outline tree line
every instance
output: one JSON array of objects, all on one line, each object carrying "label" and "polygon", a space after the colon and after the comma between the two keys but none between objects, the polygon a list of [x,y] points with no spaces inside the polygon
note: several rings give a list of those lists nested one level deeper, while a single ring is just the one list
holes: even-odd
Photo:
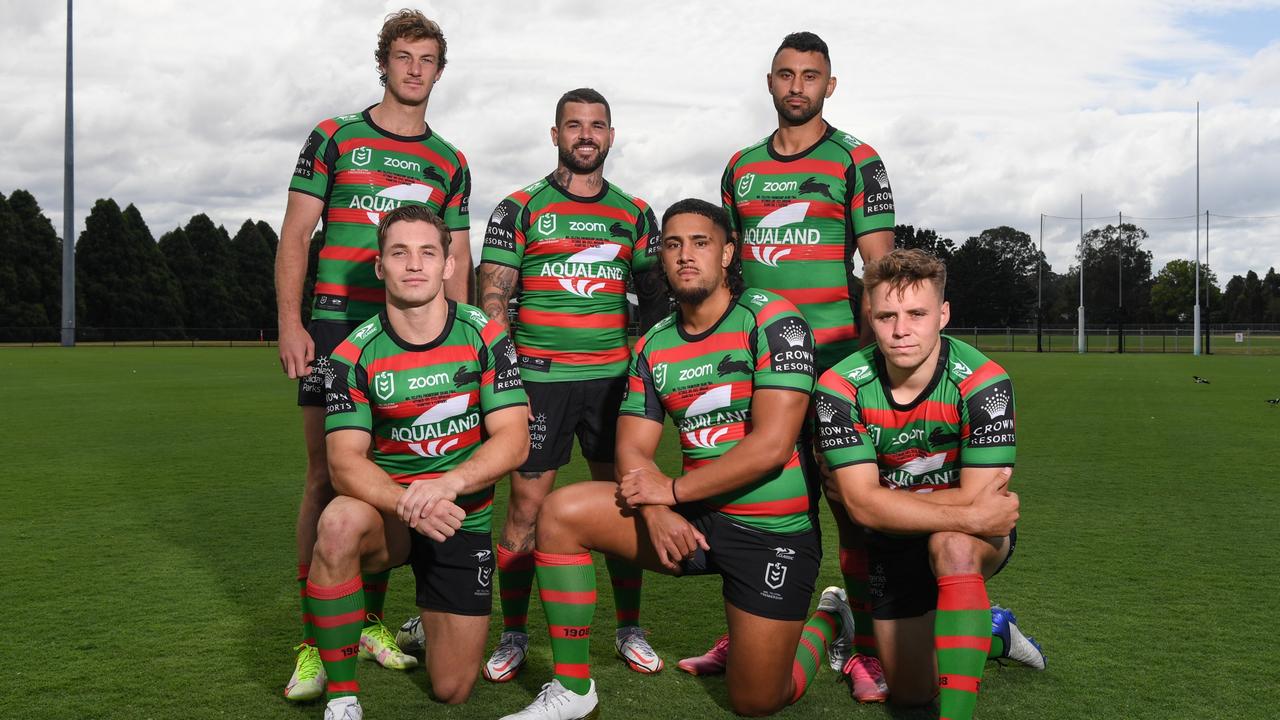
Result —
[{"label": "tree line", "polygon": [[[259,330],[271,338],[277,325],[273,268],[278,236],[269,223],[247,219],[233,235],[202,213],[155,239],[136,205],[121,207],[112,199],[96,200],[76,244],[76,327],[84,333],[95,328],[155,328],[154,337],[209,337],[210,331]],[[947,262],[953,327],[1016,327],[1036,324],[1039,287],[1042,323],[1074,324],[1079,300],[1080,266],[1085,270],[1084,299],[1088,324],[1188,323],[1194,302],[1195,270],[1192,261],[1174,259],[1153,275],[1151,252],[1142,248],[1149,235],[1140,227],[1127,223],[1089,231],[1073,264],[1062,274],[1053,271],[1028,234],[1008,227],[991,228],[958,244],[930,229],[901,224],[895,228],[896,246],[925,249]],[[32,194],[20,189],[0,198],[0,328],[58,328],[61,323],[62,241]],[[1232,277],[1221,290],[1212,269],[1202,265],[1201,287],[1208,304],[1208,323],[1280,323],[1280,275],[1271,267],[1262,278],[1254,271]],[[320,243],[318,232],[311,245],[311,260],[303,306],[306,316]]]}]

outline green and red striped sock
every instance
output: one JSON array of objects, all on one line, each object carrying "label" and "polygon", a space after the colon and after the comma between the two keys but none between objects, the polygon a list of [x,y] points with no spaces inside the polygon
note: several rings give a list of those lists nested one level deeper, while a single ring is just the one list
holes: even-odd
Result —
[{"label": "green and red striped sock", "polygon": [[584,696],[590,688],[590,630],[596,602],[596,576],[590,553],[563,555],[534,551],[540,598],[546,615],[554,664],[554,676],[568,690]]},{"label": "green and red striped sock", "polygon": [[360,635],[365,615],[365,602],[361,578],[357,576],[338,585],[326,587],[308,581],[307,591],[321,659],[328,679],[327,694],[328,699],[357,694],[359,687],[355,679]]},{"label": "green and red striped sock", "polygon": [[362,576],[366,616],[363,623],[366,627],[375,623],[367,617],[371,614],[379,620],[383,620],[385,602],[391,569],[377,573],[367,573]]},{"label": "green and red striped sock", "polygon": [[853,643],[855,652],[871,657],[878,657],[878,650],[874,633],[870,599],[870,588],[868,576],[868,553],[865,547],[857,548],[847,548],[841,547],[839,553],[839,560],[848,600],[854,619]]},{"label": "green and red striped sock", "polygon": [[643,584],[643,569],[631,563],[620,559],[607,558],[606,563],[610,576],[614,596],[616,628],[639,626],[641,596]]},{"label": "green and red striped sock", "polygon": [[981,682],[981,676],[991,643],[991,619],[989,602],[982,575],[976,573],[951,575],[938,577],[938,597],[934,631],[940,690],[940,720],[972,720]]},{"label": "green and red striped sock", "polygon": [[307,582],[309,574],[309,563],[298,563],[297,576],[303,633],[302,643],[313,645],[316,645],[315,632],[307,600]]},{"label": "green and red striped sock", "polygon": [[835,637],[838,620],[830,613],[822,610],[815,612],[805,624],[796,652],[792,670],[794,689],[790,703],[798,701],[804,694],[822,662],[828,644]]},{"label": "green and red striped sock", "polygon": [[504,631],[527,633],[527,617],[532,586],[534,579],[534,552],[517,553],[499,545],[497,549],[497,569]]}]

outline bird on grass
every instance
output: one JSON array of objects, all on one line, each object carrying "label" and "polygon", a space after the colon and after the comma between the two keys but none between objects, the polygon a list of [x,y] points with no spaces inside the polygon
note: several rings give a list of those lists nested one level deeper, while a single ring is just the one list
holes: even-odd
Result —
[{"label": "bird on grass", "polygon": [[1201,377],[1197,375],[1193,375],[1193,379],[1196,384],[1210,384],[1210,381],[1208,379]]},{"label": "bird on grass", "polygon": [[1267,403],[1274,407],[1280,406],[1280,397],[1275,398],[1267,400]]}]

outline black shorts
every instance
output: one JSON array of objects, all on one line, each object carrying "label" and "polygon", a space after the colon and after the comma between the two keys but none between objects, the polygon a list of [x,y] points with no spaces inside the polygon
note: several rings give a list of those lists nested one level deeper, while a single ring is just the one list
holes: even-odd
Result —
[{"label": "black shorts", "polygon": [[525,463],[518,470],[522,472],[544,472],[562,467],[570,461],[574,434],[578,438],[583,456],[590,461],[611,463],[614,459],[617,419],[627,381],[624,377],[550,383],[526,381],[524,387],[534,419],[530,426],[530,450]]},{"label": "black shorts", "polygon": [[722,578],[722,593],[726,601],[751,614],[771,619],[793,621],[807,618],[821,559],[821,544],[814,529],[794,534],[778,534],[747,527],[694,502],[674,508],[706,537],[710,551],[697,550],[693,557],[682,563],[685,575],[719,574]]},{"label": "black shorts", "polygon": [[416,605],[422,609],[469,616],[485,616],[491,614],[494,561],[491,533],[468,532],[460,530],[440,544],[410,529],[411,549],[406,563],[412,567],[416,582]]},{"label": "black shorts", "polygon": [[361,323],[329,320],[313,320],[308,325],[308,331],[312,338],[315,348],[315,358],[312,363],[312,372],[308,375],[299,378],[298,405],[325,407],[325,381],[334,370],[330,358],[333,352]]},{"label": "black shorts", "polygon": [[[870,531],[867,535],[868,563],[868,574],[873,618],[887,620],[918,617],[937,608],[937,580],[932,570],[928,551],[929,535],[896,537]],[[1012,556],[1016,546],[1017,532],[1015,527],[1009,537],[1009,551],[992,577],[1005,568]]]}]

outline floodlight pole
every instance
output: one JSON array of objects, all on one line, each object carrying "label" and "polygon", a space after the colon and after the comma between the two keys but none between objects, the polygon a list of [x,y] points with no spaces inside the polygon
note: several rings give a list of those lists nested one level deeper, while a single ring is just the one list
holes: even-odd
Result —
[{"label": "floodlight pole", "polygon": [[[1211,354],[1211,315],[1210,311],[1211,283],[1208,283],[1206,277],[1205,300],[1205,314],[1206,318],[1204,340],[1204,350],[1205,354]],[[1210,269],[1209,258],[1209,211],[1205,210],[1205,262],[1206,270]]]},{"label": "floodlight pole", "polygon": [[1117,228],[1118,238],[1117,248],[1119,260],[1118,265],[1118,302],[1117,325],[1117,353],[1124,353],[1124,312],[1122,283],[1123,277],[1124,242],[1123,227],[1123,214],[1121,210],[1118,214],[1118,224]]},{"label": "floodlight pole", "polygon": [[61,345],[65,347],[75,346],[75,258],[73,118],[72,22],[72,0],[67,0],[65,102],[64,157],[64,219],[62,279]]},{"label": "floodlight pole", "polygon": [[1039,255],[1037,262],[1037,311],[1036,324],[1037,352],[1043,352],[1042,341],[1042,319],[1043,315],[1042,304],[1042,279],[1043,257],[1043,238],[1044,214],[1040,213]]},{"label": "floodlight pole", "polygon": [[1193,355],[1199,356],[1201,352],[1201,338],[1200,334],[1201,326],[1200,291],[1200,244],[1199,225],[1200,213],[1199,209],[1200,191],[1199,102],[1197,102],[1196,109],[1196,217],[1195,302],[1193,316]]},{"label": "floodlight pole", "polygon": [[1080,267],[1080,303],[1078,309],[1078,353],[1086,353],[1085,324],[1084,288],[1085,254],[1083,242],[1083,194],[1080,194],[1080,236],[1079,245]]}]

